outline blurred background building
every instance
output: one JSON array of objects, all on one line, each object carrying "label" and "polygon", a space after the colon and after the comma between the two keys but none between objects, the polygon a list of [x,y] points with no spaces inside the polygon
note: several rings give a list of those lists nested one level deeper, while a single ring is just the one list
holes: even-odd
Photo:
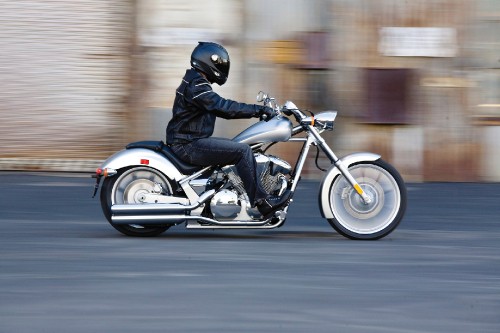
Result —
[{"label": "blurred background building", "polygon": [[[395,165],[408,181],[500,181],[500,2],[496,0],[219,0],[192,1],[176,0],[1,0],[0,5],[0,169],[93,171],[101,160],[133,140],[163,140],[176,89],[189,63],[190,53],[199,40],[220,42],[226,46],[231,56],[231,73],[227,85],[213,88],[227,98],[253,103],[258,90],[268,91],[280,101],[292,100],[300,107],[315,112],[335,109],[340,112],[335,131],[325,136],[339,156],[359,150],[376,152]],[[215,135],[231,137],[252,123],[245,120],[229,121],[219,119]],[[276,149],[293,164],[297,147],[290,143]],[[312,160],[307,169],[308,177],[319,177]],[[322,166],[327,166],[327,160],[319,160]]]}]

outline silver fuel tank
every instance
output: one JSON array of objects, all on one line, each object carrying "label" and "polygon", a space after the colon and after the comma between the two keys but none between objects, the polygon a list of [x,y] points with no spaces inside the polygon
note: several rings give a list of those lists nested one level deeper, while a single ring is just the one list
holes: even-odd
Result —
[{"label": "silver fuel tank", "polygon": [[277,142],[282,142],[287,141],[290,139],[292,131],[292,124],[290,120],[286,118],[274,118],[266,122],[264,120],[254,124],[240,133],[235,137],[232,140],[237,142],[249,144]]}]

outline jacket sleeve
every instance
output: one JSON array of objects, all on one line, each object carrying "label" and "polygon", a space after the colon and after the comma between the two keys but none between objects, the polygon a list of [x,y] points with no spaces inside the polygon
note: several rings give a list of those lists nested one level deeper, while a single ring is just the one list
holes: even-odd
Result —
[{"label": "jacket sleeve", "polygon": [[246,104],[223,98],[212,90],[212,88],[208,81],[202,80],[193,83],[191,91],[192,97],[190,98],[192,103],[198,107],[198,108],[206,110],[215,114],[216,116],[227,119],[250,118],[258,116],[261,106],[253,104]]}]

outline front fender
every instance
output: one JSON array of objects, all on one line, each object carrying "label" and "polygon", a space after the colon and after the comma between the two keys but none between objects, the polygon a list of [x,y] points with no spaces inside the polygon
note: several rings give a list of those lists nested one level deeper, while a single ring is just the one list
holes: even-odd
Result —
[{"label": "front fender", "polygon": [[142,148],[135,148],[133,149],[126,149],[118,152],[111,156],[103,162],[101,169],[109,168],[111,169],[118,170],[125,167],[140,166],[147,166],[158,170],[164,174],[169,178],[178,181],[184,177],[172,163],[163,155],[151,150]]},{"label": "front fender", "polygon": [[[329,192],[332,183],[337,176],[341,174],[340,170],[334,165],[332,166],[325,175],[320,185],[319,196],[319,203],[321,215],[325,218],[334,218],[330,207]],[[341,158],[342,163],[347,167],[353,164],[361,162],[372,162],[377,160],[381,158],[381,156],[377,154],[366,152],[361,152],[348,155]]]}]

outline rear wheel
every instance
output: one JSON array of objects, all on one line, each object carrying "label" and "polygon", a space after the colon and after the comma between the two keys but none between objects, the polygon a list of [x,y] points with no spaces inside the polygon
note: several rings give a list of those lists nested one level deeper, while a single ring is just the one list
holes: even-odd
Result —
[{"label": "rear wheel", "polygon": [[141,203],[139,199],[143,193],[150,193],[161,187],[163,194],[170,195],[173,193],[171,182],[162,174],[154,169],[143,167],[137,167],[129,169],[122,170],[115,176],[105,178],[103,184],[100,195],[101,205],[105,216],[110,224],[117,230],[126,235],[130,236],[147,237],[156,236],[166,231],[171,226],[167,225],[147,225],[139,224],[119,225],[113,224],[111,217],[111,206],[114,204],[134,204]]},{"label": "rear wheel", "polygon": [[391,233],[399,224],[405,212],[407,199],[405,186],[402,178],[394,167],[382,160],[371,162],[363,162],[351,165],[348,169],[366,194],[372,199],[372,203],[366,204],[353,188],[344,176],[340,175],[335,178],[331,185],[329,192],[329,203],[334,217],[328,220],[332,227],[341,234],[352,239],[379,239]]}]

